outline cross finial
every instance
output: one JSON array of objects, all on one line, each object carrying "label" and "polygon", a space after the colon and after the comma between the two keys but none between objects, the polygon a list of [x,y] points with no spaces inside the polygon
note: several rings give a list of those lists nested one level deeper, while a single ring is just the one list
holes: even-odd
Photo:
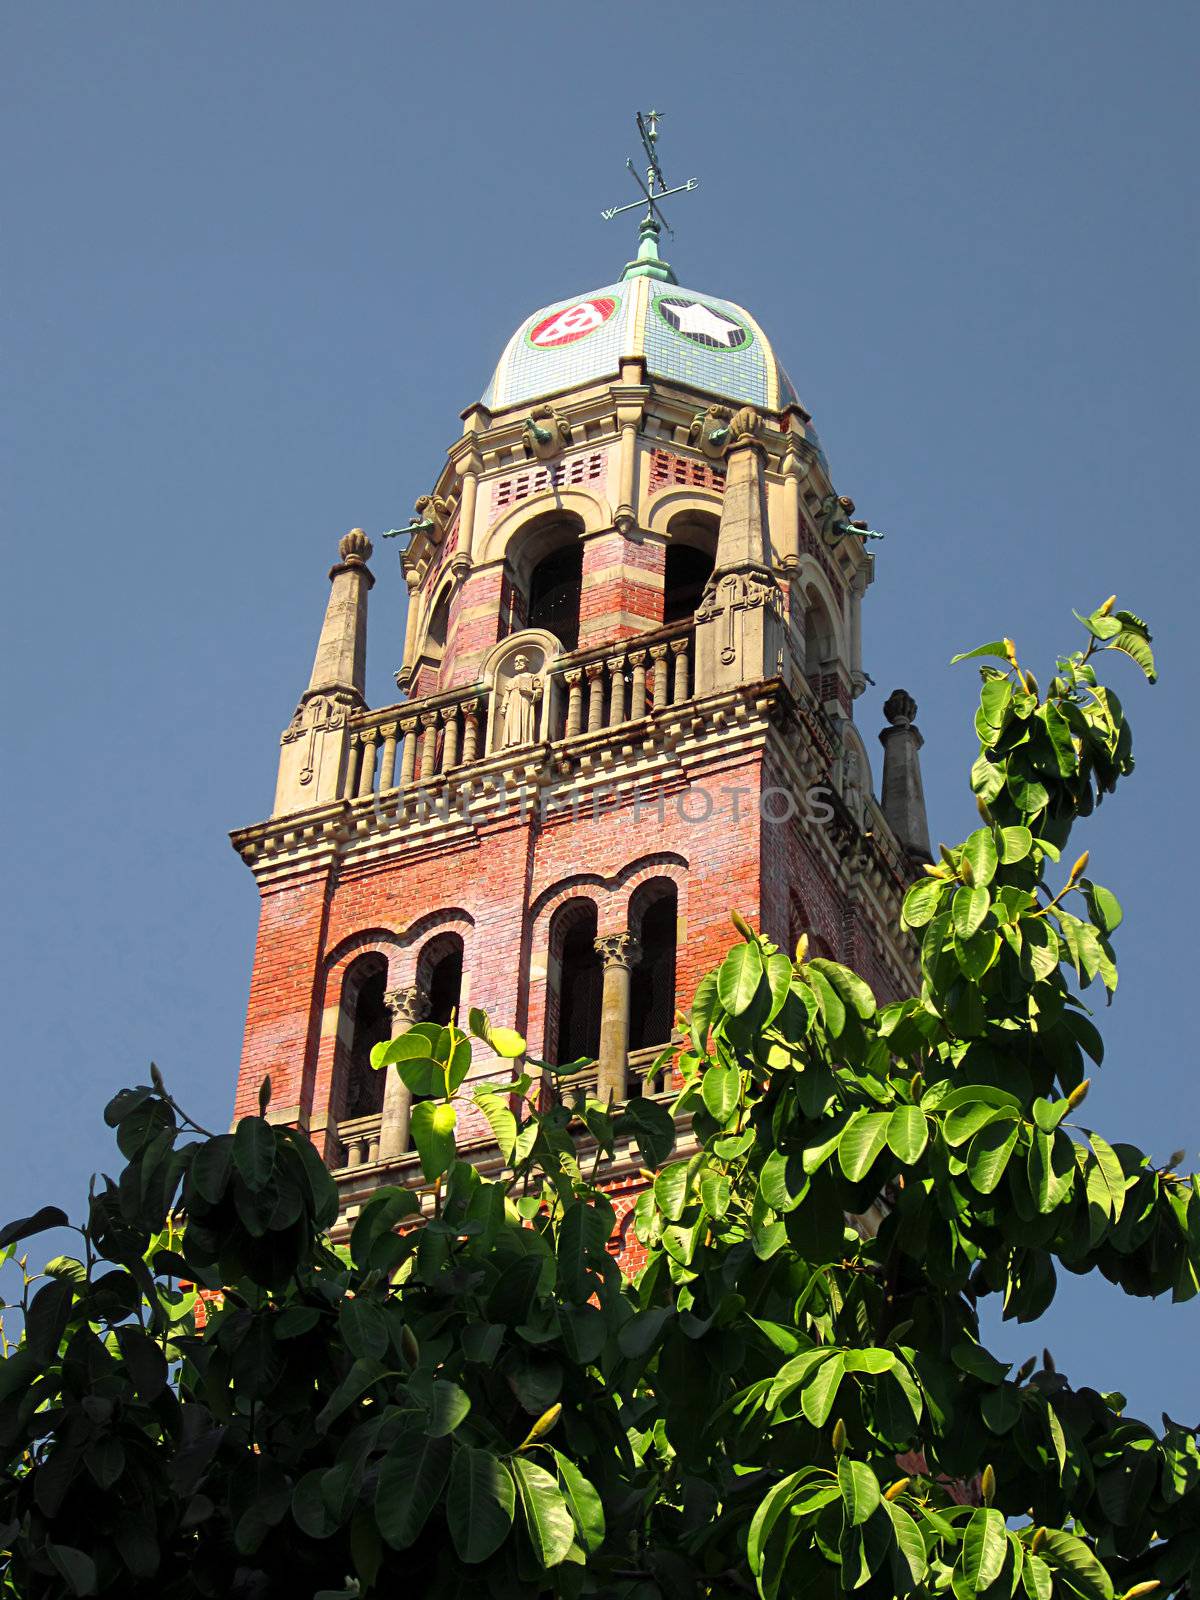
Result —
[{"label": "cross finial", "polygon": [[631,276],[636,271],[650,276],[670,277],[670,269],[658,259],[657,242],[661,230],[672,231],[660,208],[661,200],[698,188],[698,179],[690,178],[685,183],[672,187],[668,186],[656,153],[656,146],[659,138],[658,125],[665,114],[653,108],[646,113],[636,113],[636,123],[648,163],[644,181],[631,159],[625,163],[642,193],[642,198],[636,202],[603,210],[601,214],[604,221],[646,206],[639,232],[640,243],[638,261],[627,266],[625,276]]}]

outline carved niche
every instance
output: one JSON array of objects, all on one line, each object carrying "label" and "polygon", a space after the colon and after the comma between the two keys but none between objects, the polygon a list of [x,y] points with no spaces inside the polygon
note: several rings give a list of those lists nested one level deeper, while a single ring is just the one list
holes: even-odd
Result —
[{"label": "carved niche", "polygon": [[554,687],[551,671],[561,653],[561,644],[551,633],[539,629],[528,629],[509,636],[492,649],[483,665],[482,676],[491,689],[487,734],[487,749],[489,753],[542,743],[549,738]]}]

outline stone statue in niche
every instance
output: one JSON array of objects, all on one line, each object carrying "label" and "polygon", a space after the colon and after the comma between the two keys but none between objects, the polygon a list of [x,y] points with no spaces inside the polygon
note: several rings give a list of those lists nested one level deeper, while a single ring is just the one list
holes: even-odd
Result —
[{"label": "stone statue in niche", "polygon": [[544,679],[530,668],[530,657],[522,652],[513,657],[500,712],[501,724],[498,745],[505,748],[533,743],[537,740]]}]

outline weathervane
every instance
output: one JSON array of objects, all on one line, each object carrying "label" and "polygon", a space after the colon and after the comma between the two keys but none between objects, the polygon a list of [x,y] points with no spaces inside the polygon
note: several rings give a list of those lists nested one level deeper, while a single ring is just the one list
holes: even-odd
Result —
[{"label": "weathervane", "polygon": [[632,160],[627,160],[626,165],[645,198],[625,205],[602,210],[601,215],[605,221],[646,205],[645,221],[657,221],[670,235],[672,231],[657,203],[665,198],[698,188],[698,180],[694,178],[674,187],[669,188],[655,152],[658,135],[658,123],[664,114],[652,109],[643,116],[639,111],[636,116],[637,127],[648,159],[648,165],[644,182]]}]

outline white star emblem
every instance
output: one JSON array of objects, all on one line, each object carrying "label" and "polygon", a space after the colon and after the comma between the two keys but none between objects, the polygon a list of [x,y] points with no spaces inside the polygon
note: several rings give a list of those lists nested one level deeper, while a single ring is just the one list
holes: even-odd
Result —
[{"label": "white star emblem", "polygon": [[741,343],[745,337],[744,329],[736,322],[715,312],[709,307],[697,302],[683,304],[665,303],[663,308],[677,323],[679,331],[687,335],[708,338],[719,344],[730,347]]}]

